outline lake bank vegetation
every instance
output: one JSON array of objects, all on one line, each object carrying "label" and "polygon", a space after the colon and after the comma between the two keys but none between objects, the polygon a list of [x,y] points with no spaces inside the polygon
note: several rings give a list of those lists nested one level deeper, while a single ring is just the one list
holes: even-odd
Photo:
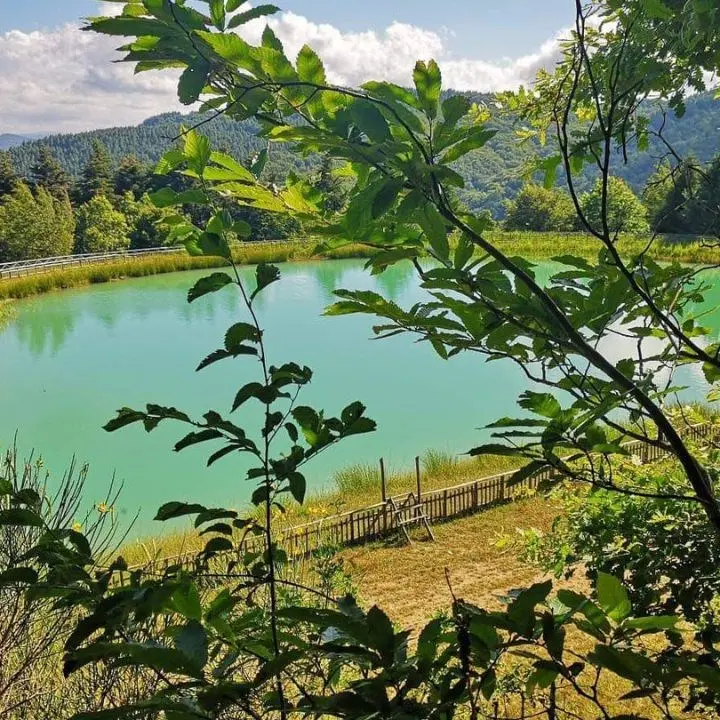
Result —
[{"label": "lake bank vegetation", "polygon": [[[188,303],[212,293],[235,294],[239,314],[197,370],[222,362],[242,369],[223,407],[198,414],[156,403],[120,408],[104,427],[111,434],[134,424],[151,433],[161,425],[177,429],[174,452],[202,445],[209,465],[242,460],[252,509],[205,506],[199,481],[196,497],[171,498],[156,511],[158,522],[189,521],[203,539],[191,565],[134,570],[91,528],[53,511],[42,487],[10,463],[0,481],[0,528],[10,540],[0,558],[0,611],[23,617],[12,653],[0,676],[12,692],[0,693],[9,717],[42,717],[51,701],[54,715],[83,720],[294,720],[316,718],[417,720],[648,719],[716,718],[720,709],[720,623],[717,610],[720,546],[720,454],[716,438],[691,435],[692,415],[677,405],[676,368],[687,365],[704,376],[710,403],[719,399],[720,343],[702,323],[703,269],[658,261],[650,252],[661,243],[653,234],[639,252],[624,255],[619,246],[624,230],[643,231],[641,204],[617,178],[616,166],[668,140],[644,110],[651,99],[681,120],[689,90],[704,91],[706,74],[719,72],[720,17],[711,4],[604,0],[576,7],[573,31],[554,70],[540,72],[534,87],[500,95],[496,101],[522,121],[521,134],[546,148],[534,167],[550,188],[559,173],[582,230],[595,239],[594,263],[582,254],[568,254],[540,281],[535,263],[492,238],[493,219],[464,205],[457,192],[466,184],[455,163],[493,140],[492,116],[466,96],[446,92],[437,62],[418,61],[409,88],[373,80],[356,89],[331,85],[321,58],[307,45],[291,59],[269,25],[254,45],[232,30],[276,10],[273,5],[244,10],[236,0],[208,0],[208,17],[182,0],[132,0],[120,16],[89,19],[88,30],[127,41],[125,60],[140,69],[184,69],[178,77],[179,99],[229,117],[256,121],[269,148],[285,143],[304,156],[321,152],[343,177],[343,197],[296,173],[279,184],[265,176],[262,155],[245,165],[222,152],[197,128],[188,128],[157,169],[170,180],[147,197],[191,255],[222,263],[189,287]],[[328,252],[365,245],[371,273],[408,260],[428,297],[407,308],[375,292],[340,288],[327,316],[372,315],[377,338],[408,333],[446,359],[462,353],[520,367],[528,379],[516,415],[490,424],[491,440],[467,450],[468,457],[515,466],[510,485],[542,470],[562,476],[563,490],[551,500],[532,498],[439,528],[437,544],[371,548],[340,555],[331,547],[299,562],[288,556],[277,535],[289,507],[308,503],[307,467],[316,456],[376,429],[371,410],[354,397],[351,381],[329,410],[306,405],[313,369],[271,352],[273,328],[262,323],[257,299],[282,278],[279,265],[259,261],[250,280],[240,273],[232,244],[253,237],[253,210],[298,222]],[[671,150],[656,164],[674,189],[681,176],[694,175],[699,199],[713,210],[711,161],[692,174]],[[434,453],[424,463],[439,483],[479,468]],[[337,478],[345,496],[362,498],[374,485],[373,472],[360,467]],[[630,459],[624,441],[641,442],[668,459],[644,468]],[[510,551],[520,552],[507,573],[476,582]],[[434,616],[406,613],[409,592],[425,599]],[[110,199],[96,194],[97,213],[119,228]],[[631,339],[620,358],[606,351],[618,336]],[[89,219],[78,215],[84,238],[98,238]],[[692,193],[683,190],[669,208],[679,214]],[[52,651],[28,656],[38,646]]]},{"label": "lake bank vegetation", "polygon": [[[59,268],[25,276],[0,279],[0,300],[20,299],[58,290],[80,287],[130,278],[222,266],[224,261],[205,257],[195,257],[180,252],[143,257],[110,260],[85,266]],[[569,254],[595,261],[600,246],[591,235],[580,233],[490,231],[487,236],[500,250],[532,260],[550,260],[562,255]],[[236,262],[241,265],[252,265],[262,262],[297,262],[355,258],[366,259],[376,251],[361,244],[333,248],[318,248],[318,239],[280,241],[269,244],[250,242],[234,246],[233,251]],[[620,253],[627,258],[640,253],[651,243],[646,255],[659,262],[675,262],[693,264],[720,264],[720,249],[711,239],[687,235],[659,235],[651,244],[652,235],[623,235],[617,244]],[[455,247],[458,241],[451,237],[450,244]]]}]

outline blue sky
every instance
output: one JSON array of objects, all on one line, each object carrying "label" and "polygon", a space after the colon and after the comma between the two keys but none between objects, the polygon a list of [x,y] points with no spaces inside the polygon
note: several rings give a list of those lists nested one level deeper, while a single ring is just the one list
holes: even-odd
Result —
[{"label": "blue sky", "polygon": [[[274,0],[287,12],[243,26],[241,32],[248,41],[257,43],[268,21],[293,58],[304,44],[309,43],[324,60],[330,81],[354,87],[372,78],[408,85],[412,83],[412,69],[417,59],[437,59],[442,69],[445,87],[488,92],[515,88],[532,82],[539,68],[551,68],[558,58],[558,34],[574,20],[573,0],[326,0]],[[137,124],[157,113],[185,109],[177,101],[177,77],[171,72],[133,74],[131,66],[116,63],[119,40],[78,31],[78,24],[81,17],[100,13],[101,4],[95,0],[0,0],[0,97],[19,99],[18,103],[0,103],[0,133],[73,132],[104,127]],[[102,3],[106,10],[121,8],[118,4]]]},{"label": "blue sky", "polygon": [[[530,53],[573,19],[574,2],[570,0],[368,0],[359,3],[348,0],[274,0],[281,8],[302,15],[315,22],[330,23],[344,32],[383,28],[395,21],[407,23],[434,30],[446,28],[453,33],[453,54],[475,59],[493,60]],[[13,29],[26,31],[50,28],[95,13],[98,4],[91,0],[0,0],[0,33]]]}]

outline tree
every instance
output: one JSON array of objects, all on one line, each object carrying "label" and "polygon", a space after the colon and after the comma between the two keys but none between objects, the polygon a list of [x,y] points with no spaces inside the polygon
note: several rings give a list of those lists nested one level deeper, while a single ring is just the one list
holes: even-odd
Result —
[{"label": "tree", "polygon": [[167,244],[171,227],[166,221],[172,216],[177,217],[177,213],[160,208],[151,202],[147,194],[142,195],[139,199],[135,199],[133,193],[128,191],[118,200],[117,210],[125,217],[129,229],[128,233],[131,249],[161,247]]},{"label": "tree", "polygon": [[646,208],[625,181],[617,177],[609,177],[606,191],[604,187],[604,181],[599,179],[590,192],[583,194],[580,200],[581,207],[587,221],[592,227],[600,230],[603,226],[603,198],[607,191],[607,200],[605,211],[608,231],[612,236],[621,233],[635,233],[639,234],[647,232],[649,228]]},{"label": "tree", "polygon": [[507,202],[507,212],[504,225],[507,230],[556,231],[563,232],[572,231],[576,225],[576,216],[575,209],[569,196],[565,193],[557,189],[548,189],[536,184],[525,184],[513,201]]},{"label": "tree", "polygon": [[66,195],[65,200],[56,200],[43,188],[37,188],[35,196],[25,183],[19,182],[10,195],[5,196],[0,204],[0,256],[3,260],[8,261],[67,255],[72,251],[74,224],[72,209]]},{"label": "tree", "polygon": [[19,180],[11,157],[9,153],[5,151],[0,151],[0,198],[11,193],[15,188]]},{"label": "tree", "polygon": [[686,158],[674,167],[666,166],[660,167],[649,180],[643,193],[643,200],[648,210],[651,228],[656,232],[675,234],[700,234],[701,219],[697,214],[697,193],[701,184],[700,169],[694,158]]},{"label": "tree", "polygon": [[128,155],[122,158],[115,173],[113,183],[114,189],[114,193],[119,196],[124,196],[127,192],[131,192],[136,199],[140,199],[150,188],[152,176],[149,167],[144,164],[134,155]]},{"label": "tree", "polygon": [[[499,453],[527,460],[513,479],[548,470],[600,490],[638,496],[645,488],[616,471],[629,437],[675,457],[684,500],[719,533],[720,509],[714,481],[718,470],[713,453],[694,449],[667,410],[676,365],[694,364],[712,384],[720,380],[720,351],[692,311],[701,296],[695,268],[657,266],[646,255],[625,259],[618,250],[616,233],[635,223],[633,204],[613,179],[615,162],[631,151],[629,137],[642,148],[647,131],[637,107],[651,96],[678,91],[657,83],[645,14],[663,17],[664,0],[640,3],[638,25],[614,18],[598,32],[588,14],[609,8],[577,4],[576,30],[555,73],[541,73],[536,91],[513,97],[541,139],[552,137],[558,152],[542,159],[549,180],[560,166],[583,225],[597,241],[597,262],[565,254],[556,258],[563,268],[540,280],[532,262],[503,253],[486,235],[484,219],[447,201],[450,190],[464,186],[456,161],[489,142],[495,133],[484,113],[465,96],[443,94],[441,70],[434,61],[416,63],[412,88],[368,81],[360,90],[330,85],[321,59],[307,46],[293,63],[270,28],[256,47],[227,30],[274,8],[227,17],[227,5],[214,1],[208,18],[179,1],[129,5],[126,17],[92,20],[94,31],[141,38],[126,59],[145,67],[184,67],[177,90],[187,105],[206,97],[218,113],[257,120],[267,141],[291,143],[305,154],[321,150],[347,166],[352,185],[346,209],[330,217],[316,188],[293,176],[280,188],[213,149],[209,140],[190,129],[164,166],[200,179],[200,192],[191,196],[210,214],[206,221],[179,223],[173,230],[193,254],[225,259],[231,271],[204,276],[189,292],[190,302],[209,293],[236,290],[245,314],[200,367],[235,358],[257,362],[258,380],[239,389],[232,407],[256,404],[262,427],[255,433],[213,410],[196,419],[173,407],[123,408],[106,428],[112,431],[137,422],[150,433],[161,423],[178,422],[188,431],[174,449],[215,442],[209,464],[241,453],[253,459],[247,478],[256,482],[253,498],[263,518],[177,501],[160,508],[159,519],[189,516],[213,534],[197,562],[206,565],[222,549],[230,552],[228,574],[247,548],[236,544],[236,529],[264,537],[261,549],[233,577],[232,589],[204,602],[195,579],[169,571],[169,579],[138,579],[130,592],[86,599],[83,623],[66,648],[66,669],[108,658],[121,665],[145,667],[172,677],[142,705],[112,710],[114,716],[144,713],[216,717],[233,712],[254,717],[427,718],[499,716],[499,699],[513,651],[522,657],[528,673],[521,681],[535,704],[528,716],[563,717],[565,694],[590,702],[594,717],[617,717],[597,693],[597,678],[608,672],[630,682],[629,696],[649,698],[662,718],[674,718],[677,707],[695,707],[700,692],[717,704],[720,671],[717,655],[684,645],[675,617],[633,617],[631,600],[618,578],[599,573],[593,598],[567,591],[550,601],[550,582],[517,591],[506,611],[490,612],[454,599],[449,620],[437,619],[422,630],[414,653],[406,631],[397,631],[381,608],[362,609],[349,599],[319,609],[307,602],[281,607],[277,566],[288,559],[272,531],[273,513],[286,493],[302,500],[306,488],[300,467],[309,456],[353,431],[353,422],[369,430],[362,406],[354,403],[335,419],[293,402],[310,373],[295,363],[271,366],[253,302],[280,274],[279,269],[261,264],[249,289],[233,266],[230,238],[250,231],[214,202],[215,196],[252,208],[296,216],[325,236],[328,247],[360,242],[373,250],[368,266],[376,274],[397,263],[411,263],[429,297],[406,308],[368,291],[341,290],[328,315],[365,314],[378,318],[373,331],[381,337],[410,332],[444,359],[463,353],[514,363],[537,385],[519,396],[520,417],[501,418],[493,425],[494,441],[469,450],[471,454]],[[127,631],[151,609],[174,615],[174,630],[151,648],[127,641]],[[588,166],[601,176],[590,198],[580,204],[575,179]],[[184,207],[190,197],[167,188],[153,197],[162,207]],[[605,349],[620,335],[629,337],[627,356],[617,360]],[[591,652],[570,649],[568,627],[583,634]],[[669,642],[643,644],[644,632],[667,635]],[[286,434],[291,446],[274,456],[274,443]]]},{"label": "tree", "polygon": [[31,180],[36,187],[41,187],[48,191],[52,196],[58,199],[63,199],[67,196],[70,182],[67,174],[58,161],[50,147],[48,145],[42,144],[39,149],[37,158],[31,169]]},{"label": "tree", "polygon": [[91,154],[89,159],[83,170],[75,191],[76,201],[80,204],[88,202],[97,195],[108,195],[112,188],[112,164],[110,156],[104,144],[98,140],[94,140],[92,145]]},{"label": "tree", "polygon": [[130,246],[130,228],[127,220],[124,215],[116,210],[108,199],[103,195],[96,195],[77,210],[77,225],[75,243],[75,253],[94,253],[125,249]]},{"label": "tree", "polygon": [[711,162],[709,167],[698,172],[700,176],[696,183],[697,190],[689,203],[688,214],[692,217],[693,229],[697,234],[720,238],[720,155]]},{"label": "tree", "polygon": [[325,154],[322,158],[321,165],[315,182],[314,183],[315,188],[323,194],[326,213],[334,214],[340,211],[343,207],[345,203],[345,199],[341,179],[337,177],[334,171],[332,159]]}]

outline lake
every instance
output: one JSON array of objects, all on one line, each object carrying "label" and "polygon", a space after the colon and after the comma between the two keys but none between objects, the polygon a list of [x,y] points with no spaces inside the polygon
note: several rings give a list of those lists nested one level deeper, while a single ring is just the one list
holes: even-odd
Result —
[{"label": "lake", "polygon": [[[138,425],[109,435],[100,428],[123,406],[140,407],[150,401],[197,413],[213,408],[228,413],[237,388],[257,373],[252,359],[229,360],[195,374],[194,368],[209,352],[221,346],[225,330],[240,319],[238,303],[230,288],[189,305],[184,301],[189,287],[206,272],[199,271],[137,279],[47,295],[17,303],[17,315],[0,333],[0,371],[2,379],[3,412],[0,418],[0,448],[12,443],[16,431],[20,450],[41,455],[52,475],[60,476],[73,456],[90,466],[87,501],[100,502],[113,475],[125,486],[116,511],[128,519],[141,510],[136,532],[145,532],[157,506],[169,500],[201,501],[206,504],[242,505],[253,489],[232,460],[222,461],[209,470],[204,467],[210,445],[173,454],[171,445],[184,434],[182,426],[169,424],[148,435]],[[444,362],[427,345],[402,336],[380,341],[372,339],[372,319],[356,316],[333,318],[321,316],[335,288],[374,289],[405,307],[424,298],[411,267],[398,266],[375,278],[364,271],[362,261],[352,260],[280,265],[284,278],[260,295],[258,306],[272,364],[293,360],[309,365],[316,375],[300,401],[336,413],[351,401],[361,400],[378,424],[377,433],[349,439],[308,465],[307,476],[312,489],[331,485],[334,471],[353,463],[375,463],[383,456],[390,469],[411,469],[414,457],[430,448],[461,453],[488,439],[483,426],[501,416],[516,413],[515,398],[528,384],[523,374],[509,362],[490,362],[469,354]],[[677,377],[687,387],[686,399],[702,399],[707,388],[700,372],[686,368]],[[709,298],[709,306],[720,304],[720,273]],[[720,337],[720,318],[715,313],[704,320]],[[605,353],[620,360],[624,348],[613,345]],[[255,270],[243,267],[242,274],[250,278]]]}]

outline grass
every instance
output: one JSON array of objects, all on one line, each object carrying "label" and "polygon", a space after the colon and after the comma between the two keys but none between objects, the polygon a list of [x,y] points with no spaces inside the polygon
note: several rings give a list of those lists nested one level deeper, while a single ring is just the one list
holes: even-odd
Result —
[{"label": "grass", "polygon": [[[102,263],[87,266],[62,269],[25,277],[0,280],[0,300],[19,299],[58,290],[135,277],[222,266],[224,262],[215,258],[192,257],[178,253]],[[588,258],[595,258],[601,244],[587,234],[525,233],[512,233],[493,231],[486,236],[506,253],[538,260],[548,259],[561,254],[573,254]],[[372,250],[359,245],[351,245],[327,252],[320,256],[314,254],[315,244],[311,241],[288,242],[273,244],[246,244],[236,251],[235,258],[241,264],[255,264],[261,262],[297,262],[322,258],[335,259],[368,257]],[[656,260],[690,263],[720,263],[720,246],[713,247],[703,244],[702,240],[691,236],[669,236],[658,238],[648,254]],[[618,242],[621,253],[630,255],[640,253],[648,243],[648,236],[625,236]]]},{"label": "grass", "polygon": [[[169,254],[112,261],[85,266],[58,269],[39,274],[0,280],[0,300],[20,299],[57,290],[72,288],[130,278],[150,276],[188,270],[222,267],[226,263],[220,258],[194,257],[179,252]],[[247,244],[235,250],[234,257],[239,264],[252,265],[264,262],[296,262],[318,259],[314,252],[315,244],[311,242],[289,242],[273,244]],[[368,250],[355,244],[326,253],[322,257],[339,259],[368,256]]]},{"label": "grass", "polygon": [[[334,475],[334,486],[327,490],[313,492],[306,499],[304,504],[288,503],[284,514],[277,513],[274,519],[274,525],[278,530],[309,522],[340,513],[373,505],[381,502],[381,487],[379,469],[368,465],[357,464],[339,471]],[[461,459],[446,453],[430,450],[422,459],[422,492],[453,486],[501,473],[517,467],[522,463],[517,459],[498,456],[483,456],[476,458]],[[127,544],[122,550],[123,555],[130,565],[140,565],[152,560],[159,560],[201,550],[207,539],[190,530],[170,532],[157,536],[146,537]],[[387,493],[394,496],[405,494],[416,490],[416,477],[414,472],[387,473]],[[260,510],[255,510],[260,521]]]},{"label": "grass", "polygon": [[[600,241],[587,234],[579,233],[558,234],[552,233],[518,232],[496,232],[487,233],[487,238],[505,252],[537,260],[548,259],[559,255],[570,254],[590,259],[595,259],[601,247]],[[714,246],[695,236],[673,235],[669,236],[658,236],[648,251],[648,255],[657,261],[690,263],[688,264],[720,263],[720,245],[716,240]],[[637,255],[645,250],[650,239],[648,235],[629,235],[621,237],[617,247],[623,256]]]}]

